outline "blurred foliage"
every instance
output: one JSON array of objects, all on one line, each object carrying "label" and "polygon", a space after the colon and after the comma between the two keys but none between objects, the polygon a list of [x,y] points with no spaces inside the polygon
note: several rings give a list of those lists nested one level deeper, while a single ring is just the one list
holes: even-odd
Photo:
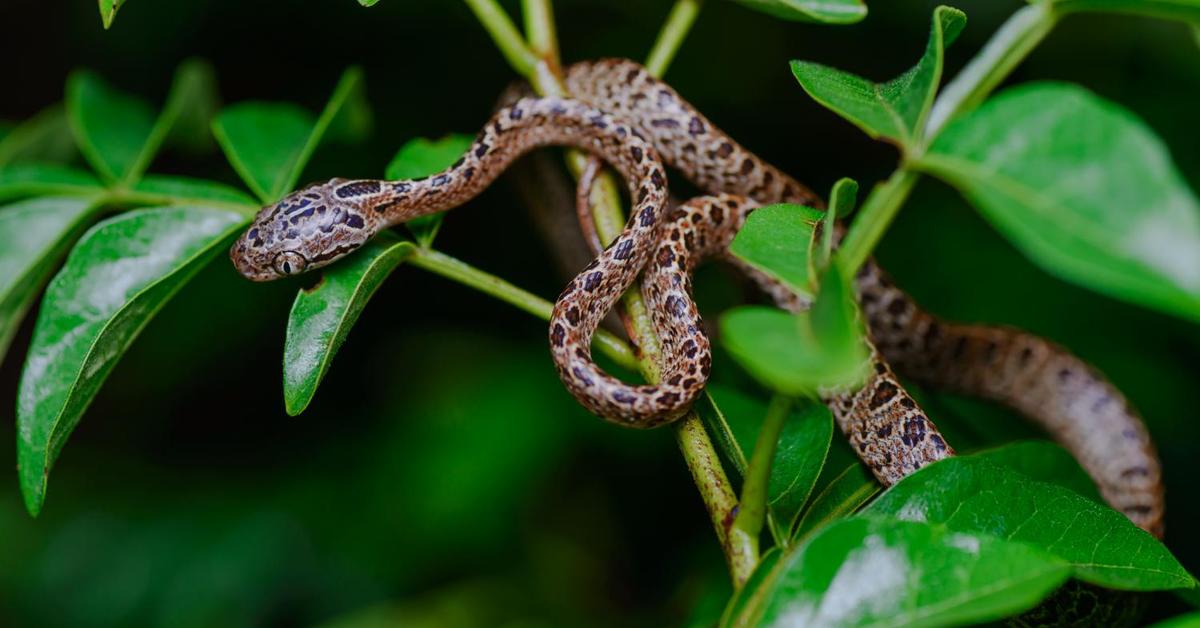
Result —
[{"label": "blurred foliage", "polygon": [[[507,625],[712,624],[732,594],[719,549],[668,432],[626,433],[598,424],[563,392],[545,356],[543,324],[474,292],[401,266],[364,311],[305,414],[288,418],[279,399],[283,325],[298,283],[252,287],[220,263],[208,266],[152,321],[114,370],[55,470],[54,496],[35,521],[24,512],[15,482],[0,497],[0,617],[15,625]],[[261,182],[260,198],[273,198],[299,180],[378,174],[399,146],[410,138],[475,129],[512,75],[465,7],[436,0],[384,1],[367,11],[349,1],[279,15],[277,7],[213,0],[180,3],[111,3],[101,31],[91,3],[16,0],[0,43],[10,58],[32,59],[6,69],[16,89],[0,104],[0,117],[14,121],[0,146],[0,164],[45,160],[92,165],[106,178],[136,180],[147,144],[174,141],[154,115],[142,116],[143,140],[125,151],[75,152],[69,125],[104,128],[64,114],[62,81],[75,69],[66,101],[107,99],[109,87],[157,100],[178,65],[196,55],[211,61],[227,103],[263,98],[301,103],[307,126],[291,149],[313,153],[310,165]],[[1200,335],[1185,322],[1066,284],[1034,266],[947,188],[932,181],[920,183],[878,252],[883,264],[928,309],[957,320],[1011,323],[1055,339],[1103,369],[1145,415],[1163,456],[1169,493],[1167,544],[1186,568],[1200,567],[1200,541],[1185,533],[1200,516],[1188,475],[1200,433],[1194,406]],[[868,19],[840,29],[775,21],[731,2],[710,2],[689,38],[715,44],[685,46],[667,78],[740,141],[817,188],[847,174],[869,183],[892,171],[896,151],[873,143],[807,99],[788,74],[786,59],[814,59],[865,77],[894,77],[908,67],[928,29],[933,3],[873,3]],[[1070,79],[1138,114],[1164,141],[1186,185],[1197,188],[1200,154],[1188,112],[1200,109],[1200,78],[1192,32],[1178,24],[1127,17],[1080,15],[1066,20],[1011,80]],[[448,218],[438,246],[550,297],[561,283],[507,190],[498,189]],[[567,59],[644,55],[669,3],[557,0],[561,37]],[[1036,435],[1021,419],[986,404],[929,391],[922,400],[951,443],[966,452]],[[867,498],[849,466],[853,457],[837,436],[810,492],[824,513],[853,508]],[[364,137],[366,115],[313,117],[344,67],[362,65],[375,115],[375,134]],[[957,2],[972,20],[944,61],[950,77],[1021,2]],[[155,158],[155,171],[237,184],[234,173],[202,143]],[[0,408],[14,408],[16,381],[35,326],[28,315],[0,369]],[[767,396],[718,354],[717,383],[763,405]],[[322,122],[366,143],[311,151],[311,128]],[[702,305],[736,291],[721,275],[698,279]],[[1156,593],[1151,619],[1181,611],[1182,601]],[[59,233],[72,233],[80,208],[60,207]],[[914,523],[885,533],[945,541]],[[231,118],[225,134],[260,130],[256,121]],[[362,82],[334,92],[361,100]],[[185,128],[185,108],[168,127]],[[102,115],[103,104],[74,110]],[[855,533],[828,527],[817,536]]]}]

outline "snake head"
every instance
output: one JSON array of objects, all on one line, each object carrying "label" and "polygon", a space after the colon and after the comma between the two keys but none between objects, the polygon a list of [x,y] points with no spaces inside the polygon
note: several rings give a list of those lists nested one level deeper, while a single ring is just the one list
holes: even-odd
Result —
[{"label": "snake head", "polygon": [[288,195],[276,203],[262,208],[244,234],[235,242],[230,251],[231,260],[241,274],[252,281],[268,281],[302,273],[331,263],[356,249],[372,237],[379,227],[376,220],[369,215],[364,188],[377,182],[334,180],[311,185]]}]

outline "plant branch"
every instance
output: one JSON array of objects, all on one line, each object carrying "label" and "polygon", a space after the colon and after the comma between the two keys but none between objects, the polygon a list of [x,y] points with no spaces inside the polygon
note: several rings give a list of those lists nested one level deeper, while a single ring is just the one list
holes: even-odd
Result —
[{"label": "plant branch", "polygon": [[532,74],[538,58],[525,42],[520,33],[502,8],[493,0],[464,0],[490,35],[501,52],[512,67],[520,74],[527,77]]},{"label": "plant branch", "polygon": [[694,22],[699,12],[703,0],[677,0],[661,30],[644,65],[650,73],[657,77],[663,76]]},{"label": "plant branch", "polygon": [[559,56],[557,39],[552,6],[550,0],[523,0],[522,4],[525,21],[526,36],[534,53],[543,60],[557,62]]},{"label": "plant branch", "polygon": [[[553,307],[552,303],[453,257],[429,248],[417,247],[408,261],[413,265],[480,291],[544,320],[549,320]],[[630,346],[622,340],[606,330],[599,329],[593,337],[593,346],[622,367],[632,370],[639,369],[638,360]]]},{"label": "plant branch", "polygon": [[[731,569],[733,580],[743,582],[757,564],[757,549],[733,543],[727,533],[735,512],[737,502],[713,444],[696,412],[692,410],[675,423],[676,438],[704,502]],[[646,307],[638,290],[632,288],[623,298],[638,347],[637,366],[648,382],[658,382],[659,345]],[[561,65],[556,55],[539,57],[526,46],[509,45],[509,49],[519,49],[530,52],[532,63],[522,55],[505,53],[512,67],[531,82],[536,92],[543,95],[568,96],[561,74]],[[623,227],[625,221],[619,190],[610,173],[600,173],[591,194],[598,235],[609,243]],[[542,9],[536,0],[525,2],[527,31],[540,39],[539,50],[545,53],[558,46],[546,45],[557,40],[549,4]],[[486,26],[503,50],[505,45],[496,33],[516,30],[502,28],[507,19],[491,1],[467,0],[483,22],[488,14],[475,7],[487,5],[500,14],[488,18],[502,27]],[[581,151],[568,151],[567,162],[577,179],[589,157]],[[681,41],[687,29],[678,23],[672,30],[672,38]],[[658,70],[664,72],[666,62],[662,61]]]},{"label": "plant branch", "polygon": [[[753,570],[758,561],[757,546],[746,546],[743,539],[732,539],[727,533],[738,504],[712,442],[695,410],[691,410],[674,424],[676,439],[703,500],[730,567],[731,575],[735,582],[743,582]],[[622,300],[638,350],[640,372],[649,383],[658,383],[660,375],[658,364],[660,345],[647,308],[637,288],[627,291]],[[603,172],[597,177],[590,194],[597,233],[604,244],[613,241],[624,227],[625,217],[618,186],[610,172]],[[536,90],[544,94],[568,96],[562,81],[557,59],[544,59],[538,65],[531,80]],[[570,150],[567,156],[568,166],[577,181],[590,156],[579,150]],[[668,24],[676,47],[696,16],[692,15],[686,25],[676,20]],[[539,31],[553,32],[553,23],[529,26],[530,32]],[[657,76],[666,69],[667,56],[658,67]]]}]

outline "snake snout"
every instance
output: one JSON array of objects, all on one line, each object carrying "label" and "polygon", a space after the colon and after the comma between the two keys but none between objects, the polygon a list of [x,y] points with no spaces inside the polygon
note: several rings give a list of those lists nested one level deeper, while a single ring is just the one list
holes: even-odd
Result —
[{"label": "snake snout", "polygon": [[240,274],[250,280],[258,282],[268,281],[279,277],[270,264],[263,264],[257,261],[258,256],[251,244],[253,229],[238,238],[231,247],[229,255],[234,266]]}]

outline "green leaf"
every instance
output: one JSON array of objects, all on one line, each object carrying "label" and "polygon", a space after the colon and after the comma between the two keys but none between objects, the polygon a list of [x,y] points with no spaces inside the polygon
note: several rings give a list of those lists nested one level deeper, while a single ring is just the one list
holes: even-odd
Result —
[{"label": "green leaf", "polygon": [[1100,504],[1105,503],[1092,479],[1069,452],[1057,444],[1047,441],[1022,441],[978,452],[972,456],[1009,468],[1035,480],[1065,487]]},{"label": "green leaf", "polygon": [[945,525],[951,531],[987,535],[1035,546],[1072,564],[1074,577],[1104,587],[1126,590],[1155,590],[1193,587],[1193,578],[1158,540],[1136,527],[1123,515],[1061,486],[1037,481],[978,457],[964,456],[942,460],[909,476],[879,497],[865,512]]},{"label": "green leaf", "polygon": [[809,271],[811,277],[818,276],[825,271],[832,253],[837,220],[847,216],[854,210],[858,188],[857,182],[849,178],[841,178],[835,184],[831,191],[829,205],[822,219],[820,242],[815,236],[812,240],[812,245],[815,250],[809,256],[811,267]]},{"label": "green leaf", "polygon": [[774,308],[759,306],[740,306],[723,315],[720,324],[722,340],[732,356],[753,376],[767,386],[786,395],[815,397],[820,389],[835,387],[854,388],[862,383],[868,364],[864,336],[848,282],[835,265],[826,275],[810,311],[792,314]]},{"label": "green leaf", "polygon": [[31,118],[9,132],[0,142],[0,168],[13,163],[24,162],[59,163],[68,161],[78,152],[64,108],[61,104],[56,104],[44,109]]},{"label": "green leaf", "polygon": [[813,501],[812,505],[804,514],[799,522],[793,537],[796,541],[801,541],[813,532],[837,520],[851,515],[880,491],[880,485],[861,463],[855,462],[838,475]]},{"label": "green leaf", "polygon": [[1074,12],[1109,12],[1148,16],[1164,19],[1172,19],[1191,23],[1200,22],[1200,0],[1051,0],[1050,2],[1058,13],[1063,14]]},{"label": "green leaf", "polygon": [[309,113],[292,104],[255,102],[240,103],[223,109],[213,123],[214,135],[233,167],[264,204],[274,202],[295,186],[305,166],[331,123],[362,79],[361,70],[351,67],[343,75],[320,116],[314,121]]},{"label": "green leaf", "polygon": [[[786,542],[790,537],[790,531],[809,496],[822,470],[834,431],[832,414],[822,403],[796,403],[785,422],[777,443],[767,487],[767,501],[771,530],[778,542]],[[740,475],[745,475],[749,455],[753,450],[768,408],[765,403],[739,391],[716,384],[710,384],[707,389],[713,403],[704,411],[710,430],[719,434],[718,439]]]},{"label": "green leaf", "polygon": [[1162,141],[1132,113],[1077,86],[1057,83],[1033,83],[1006,90],[967,115],[952,121],[917,166],[957,186],[996,229],[1046,271],[1106,294],[1194,320],[1200,320],[1200,204],[1175,167]]},{"label": "green leaf", "polygon": [[106,30],[110,28],[117,12],[123,5],[125,0],[99,0],[99,9],[102,20],[103,26]]},{"label": "green leaf", "polygon": [[757,270],[785,284],[794,292],[810,299],[814,296],[815,277],[811,273],[808,254],[811,249],[816,225],[823,219],[825,212],[799,205],[789,204],[777,204],[760,208],[751,213],[731,244],[729,250],[732,255]]},{"label": "green leaf", "polygon": [[960,10],[941,5],[934,10],[930,35],[924,54],[914,67],[886,83],[875,83],[855,75],[815,63],[795,60],[791,64],[793,74],[807,93],[815,100],[857,126],[873,138],[882,138],[892,141],[907,150],[919,143],[924,124],[941,79],[944,49],[954,41],[966,23],[966,16]]},{"label": "green leaf", "polygon": [[401,240],[389,232],[384,232],[345,260],[325,271],[320,282],[312,288],[298,292],[289,317],[284,352],[284,395],[286,410],[291,417],[300,414],[310,403],[334,356],[369,300],[391,272],[407,258],[415,248],[412,242]]},{"label": "green leaf", "polygon": [[77,197],[42,197],[0,207],[0,361],[2,361],[10,342],[26,312],[58,263],[99,209],[88,199]]},{"label": "green leaf", "polygon": [[76,196],[99,196],[107,191],[95,177],[86,172],[63,166],[48,165],[18,164],[0,168],[0,201],[4,201],[29,196],[69,195]]},{"label": "green leaf", "polygon": [[[462,134],[451,134],[436,140],[421,138],[411,140],[401,147],[388,165],[385,174],[387,179],[409,179],[427,176],[448,168],[469,149],[473,141],[473,136]],[[444,213],[420,217],[405,224],[421,246],[426,247],[430,246],[440,227]]]},{"label": "green leaf", "polygon": [[1063,561],[1034,547],[988,536],[957,532],[940,525],[890,519],[856,517],[835,522],[818,532],[810,541],[781,559],[758,593],[762,602],[747,606],[750,611],[730,623],[737,626],[924,626],[976,623],[1008,616],[1030,607],[1065,581],[1071,569]]},{"label": "green leaf", "polygon": [[161,175],[148,175],[134,186],[133,190],[141,203],[152,204],[200,205],[205,206],[235,209],[246,212],[255,212],[258,207],[257,201],[242,191],[218,182],[185,177]]},{"label": "green leaf", "polygon": [[159,118],[160,124],[170,111],[174,119],[165,138],[166,143],[193,154],[202,154],[213,147],[211,124],[219,108],[219,99],[214,69],[208,62],[200,59],[187,59],[177,69],[164,109]]},{"label": "green leaf", "polygon": [[47,289],[20,382],[17,407],[18,458],[21,487],[29,513],[36,515],[43,504],[49,471],[66,440],[113,367],[148,322],[169,299],[209,261],[224,251],[249,218],[234,212],[192,207],[132,210],[98,224],[83,236]]},{"label": "green leaf", "polygon": [[113,88],[96,74],[86,71],[75,71],[68,78],[66,89],[66,106],[69,120],[78,145],[85,158],[102,178],[113,184],[124,181],[132,174],[134,179],[142,153],[154,129],[155,119],[152,109],[143,101]]},{"label": "green leaf", "polygon": [[288,103],[245,102],[226,107],[213,122],[213,133],[230,163],[263,204],[276,201],[293,185],[292,181],[303,167],[300,161],[314,126],[314,120],[310,114],[298,106]]},{"label": "green leaf", "polygon": [[368,7],[374,6],[380,0],[357,0],[361,6]]},{"label": "green leaf", "polygon": [[735,0],[750,8],[782,19],[834,24],[850,24],[862,20],[867,14],[867,8],[862,0]]}]

